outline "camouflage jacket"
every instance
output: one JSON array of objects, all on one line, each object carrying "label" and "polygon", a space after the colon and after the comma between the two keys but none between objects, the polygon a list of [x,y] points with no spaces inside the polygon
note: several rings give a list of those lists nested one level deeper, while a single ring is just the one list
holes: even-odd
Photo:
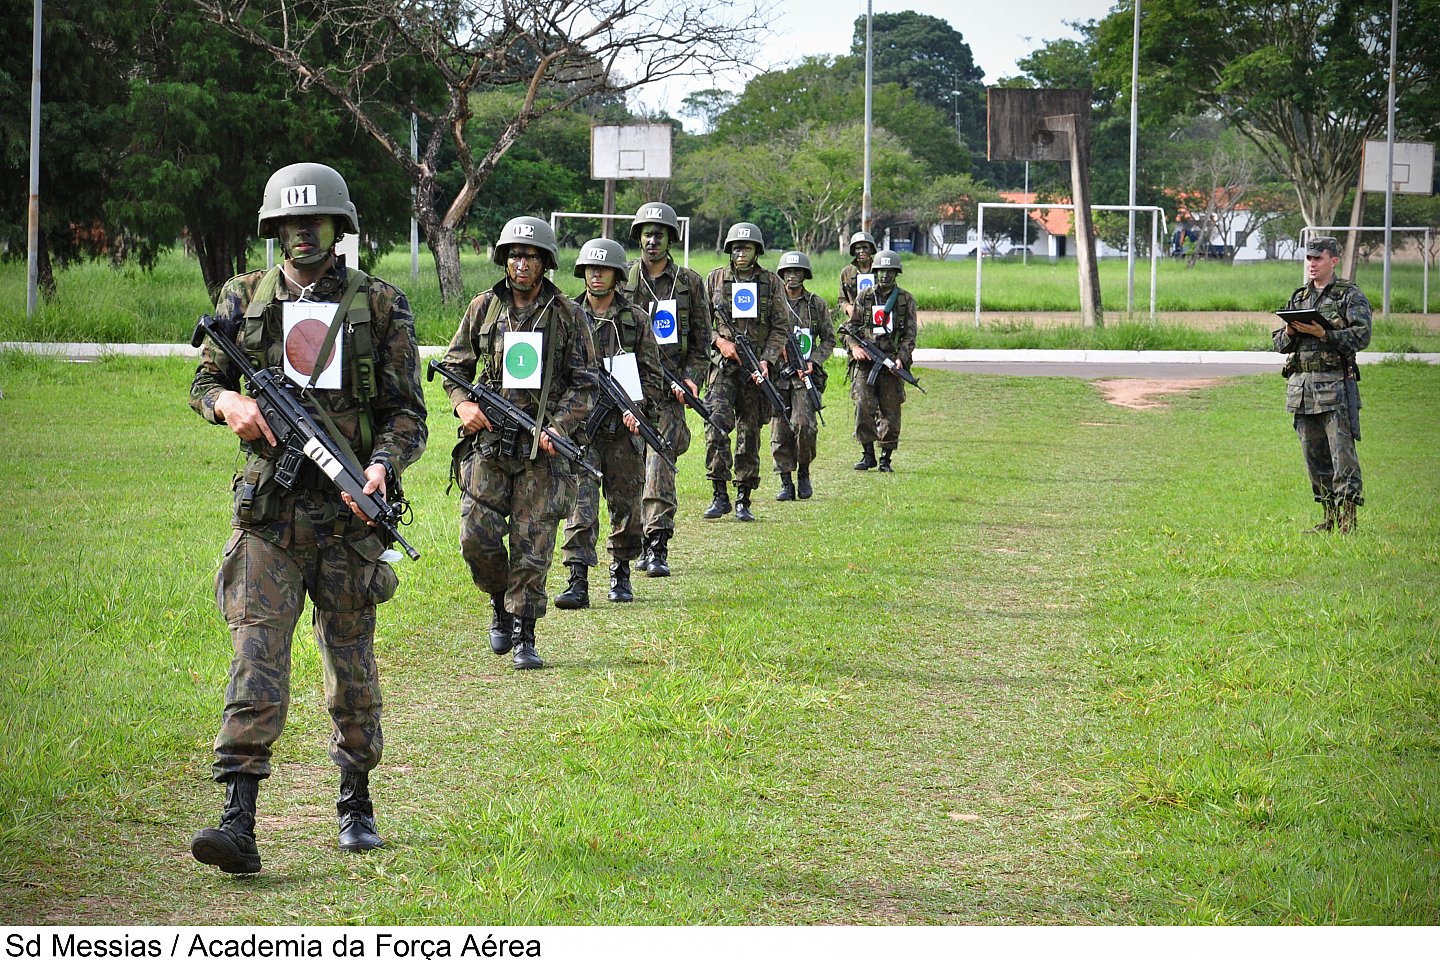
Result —
[{"label": "camouflage jacket", "polygon": [[1287,309],[1317,309],[1335,328],[1320,338],[1301,333],[1291,336],[1284,325],[1272,335],[1277,352],[1289,354],[1284,369],[1287,380],[1287,412],[1313,414],[1346,408],[1345,384],[1347,366],[1353,370],[1353,356],[1368,346],[1372,331],[1372,308],[1362,290],[1352,282],[1337,278],[1318,293],[1309,283],[1296,290],[1287,304]]},{"label": "camouflage jacket", "polygon": [[[361,402],[356,393],[349,364],[342,367],[342,389],[313,391],[314,403],[330,417],[362,463],[388,462],[397,475],[422,455],[428,438],[425,404],[419,378],[417,345],[413,318],[404,293],[379,279],[370,278],[368,299],[377,394],[370,400],[373,441],[369,450],[361,448]],[[190,393],[190,405],[209,422],[217,423],[214,404],[221,391],[241,389],[239,374],[232,362],[206,339]],[[266,271],[261,270],[233,277],[221,290],[215,308],[216,325],[244,348],[244,315]],[[266,365],[283,377],[282,303],[296,298],[282,282],[276,289],[274,299],[260,317]],[[308,299],[329,302],[339,302],[349,275],[341,259],[316,285]],[[242,442],[251,468],[256,460],[274,460],[279,454],[263,440]]]},{"label": "camouflage jacket", "polygon": [[[824,298],[807,290],[794,300],[782,294],[782,300],[789,329],[809,328],[812,341],[811,360],[816,368],[816,375],[823,381],[826,375],[823,369],[825,362],[833,353],[836,343],[835,328],[831,318],[831,311]],[[792,384],[797,384],[801,381],[798,376],[792,378]]]},{"label": "camouflage jacket", "polygon": [[627,284],[625,294],[632,303],[649,313],[653,311],[653,304],[660,299],[680,299],[677,290],[682,279],[688,291],[689,307],[677,302],[680,342],[675,344],[657,344],[660,354],[671,369],[699,384],[704,382],[709,360],[709,347],[713,337],[709,303],[704,282],[696,271],[677,265],[673,259],[668,260],[665,270],[657,277],[652,278],[645,272],[642,261],[633,262],[627,266],[627,277],[632,278]]},{"label": "camouflage jacket", "polygon": [[[714,323],[714,336],[734,341],[737,332],[746,334],[754,341],[758,357],[773,366],[779,362],[785,335],[785,312],[781,302],[784,296],[783,283],[776,274],[758,266],[750,277],[738,278],[731,267],[725,266],[712,271],[706,281],[706,288]],[[735,318],[731,317],[733,285],[738,282],[757,282],[760,302],[758,318]]]},{"label": "camouflage jacket", "polygon": [[[581,311],[550,280],[542,280],[538,297],[526,308],[517,312],[505,278],[490,289],[476,296],[467,307],[443,360],[451,370],[473,382],[478,377],[534,418],[541,407],[541,390],[501,388],[505,331],[543,332],[542,381],[549,384],[544,413],[545,422],[567,439],[573,439],[593,406],[596,388],[586,372],[594,365],[595,351],[590,330]],[[445,388],[453,408],[470,398],[460,387],[447,381]],[[498,308],[491,311],[491,303],[498,300]]]},{"label": "camouflage jacket", "polygon": [[847,307],[853,307],[858,295],[857,287],[858,277],[861,272],[856,261],[853,260],[842,269],[839,278],[839,294],[837,304],[837,308],[843,311]]},{"label": "camouflage jacket", "polygon": [[858,296],[853,315],[839,330],[840,341],[848,347],[852,343],[851,336],[858,335],[870,340],[892,357],[900,360],[907,369],[911,366],[918,328],[918,310],[913,296],[907,291],[897,286],[896,302],[891,317],[894,331],[873,336],[871,309],[878,302],[881,306],[888,297],[877,300],[878,289],[868,289]]},{"label": "camouflage jacket", "polygon": [[575,307],[578,322],[587,323],[591,330],[598,364],[622,351],[635,354],[643,397],[638,405],[651,425],[659,425],[659,401],[664,390],[663,376],[658,363],[658,348],[646,312],[637,308],[618,291],[604,314],[593,314],[585,294],[577,300]]}]

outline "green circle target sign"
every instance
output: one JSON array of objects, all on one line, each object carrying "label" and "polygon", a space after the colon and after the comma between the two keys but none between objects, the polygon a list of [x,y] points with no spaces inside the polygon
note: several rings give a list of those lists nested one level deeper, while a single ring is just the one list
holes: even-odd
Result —
[{"label": "green circle target sign", "polygon": [[531,343],[521,342],[513,345],[506,353],[504,362],[508,373],[513,379],[523,380],[531,378],[539,366],[540,359],[539,353]]}]

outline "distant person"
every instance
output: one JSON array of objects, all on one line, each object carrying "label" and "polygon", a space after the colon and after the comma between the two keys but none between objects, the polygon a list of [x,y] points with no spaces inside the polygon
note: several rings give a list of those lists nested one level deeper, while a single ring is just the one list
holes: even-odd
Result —
[{"label": "distant person", "polygon": [[842,270],[839,277],[839,292],[837,304],[844,313],[847,320],[851,318],[858,293],[857,285],[859,275],[870,273],[877,248],[874,238],[870,233],[862,230],[852,234],[848,248],[852,259]]},{"label": "distant person", "polygon": [[[236,364],[207,340],[190,390],[190,405],[208,421],[228,427],[240,439],[245,462],[234,478],[233,528],[216,580],[216,598],[230,628],[233,652],[222,720],[214,745],[213,777],[227,790],[220,825],[197,832],[190,848],[196,860],[236,875],[262,869],[254,832],[259,783],[271,775],[272,747],[281,734],[289,711],[292,640],[308,594],[325,681],[325,702],[333,724],[328,755],[341,772],[337,806],[340,850],[357,853],[380,847],[368,777],[382,756],[381,694],[374,646],[377,605],[391,599],[399,580],[382,555],[387,543],[312,460],[304,460],[289,489],[277,479],[277,440],[254,398],[243,394]],[[342,175],[326,165],[302,162],[279,169],[267,181],[259,214],[259,236],[279,238],[284,258],[278,267],[234,277],[222,288],[215,307],[215,320],[260,367],[275,368],[307,391],[308,403],[328,417],[327,431],[365,466],[365,492],[398,499],[398,477],[424,453],[428,434],[413,318],[404,293],[344,262],[334,247],[343,231],[358,232],[358,217]],[[340,375],[326,389],[293,377],[314,371],[323,346],[300,333],[307,323],[336,331],[327,353]],[[315,319],[311,310],[292,310],[302,302],[333,305],[332,321]]]},{"label": "distant person", "polygon": [[893,455],[900,442],[902,406],[905,400],[905,383],[888,370],[882,370],[871,385],[868,381],[873,364],[855,339],[862,337],[874,343],[900,367],[907,369],[911,366],[918,326],[918,310],[913,296],[898,285],[898,278],[903,269],[899,254],[888,250],[878,254],[874,263],[875,287],[859,294],[850,320],[841,327],[840,338],[850,351],[848,372],[852,382],[852,397],[855,403],[855,438],[862,447],[862,459],[853,466],[857,470],[877,469],[883,473],[893,472]]},{"label": "distant person", "polygon": [[775,469],[782,480],[776,501],[805,500],[814,495],[810,467],[816,456],[818,429],[818,410],[813,406],[802,376],[809,377],[817,393],[823,394],[827,377],[825,362],[834,350],[836,340],[830,307],[822,297],[806,289],[804,281],[814,278],[810,260],[803,252],[791,251],[781,255],[777,272],[784,285],[785,319],[794,342],[792,349],[809,352],[799,357],[786,356],[779,369],[781,374],[788,365],[792,371],[789,376],[776,376],[776,384],[791,409],[789,417],[773,416],[771,420],[771,451]]},{"label": "distant person", "polygon": [[1364,503],[1361,469],[1355,443],[1360,439],[1357,353],[1369,345],[1373,321],[1370,304],[1357,284],[1334,276],[1339,259],[1339,242],[1333,237],[1312,237],[1305,252],[1307,283],[1292,294],[1286,309],[1316,309],[1329,325],[1291,321],[1272,335],[1276,351],[1288,354],[1281,373],[1287,378],[1286,409],[1292,413],[1315,500],[1323,506],[1323,519],[1312,531],[1350,533],[1357,528],[1356,508]]}]

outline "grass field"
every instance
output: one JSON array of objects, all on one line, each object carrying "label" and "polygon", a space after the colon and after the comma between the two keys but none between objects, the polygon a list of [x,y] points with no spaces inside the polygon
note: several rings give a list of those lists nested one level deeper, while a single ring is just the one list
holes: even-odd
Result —
[{"label": "grass field", "polygon": [[[1270,312],[1283,305],[1301,280],[1296,262],[1223,264],[1202,261],[1192,269],[1168,260],[1160,263],[1158,311],[1210,311],[1243,315],[1217,330],[1202,330],[1162,319],[1149,323],[1149,265],[1137,270],[1136,307],[1140,322],[1125,322],[1126,263],[1110,259],[1100,263],[1103,298],[1108,307],[1105,330],[1041,323],[1048,313],[1078,311],[1078,282],[1074,260],[1058,263],[1000,260],[986,263],[983,326],[927,324],[921,335],[921,346],[968,348],[1199,349],[1269,349]],[[196,263],[175,252],[163,257],[153,274],[96,263],[81,264],[59,275],[57,299],[43,305],[33,320],[26,318],[24,263],[0,263],[0,341],[181,342],[189,339],[196,316],[211,309]],[[412,304],[421,344],[444,345],[453,334],[464,305],[447,307],[440,298],[431,258],[422,250],[420,279],[411,281],[409,252],[384,255],[373,272],[405,290]],[[902,285],[914,293],[923,312],[966,313],[974,311],[975,261],[942,262],[906,255]],[[1440,352],[1440,326],[1399,316],[1377,323],[1372,349],[1383,352]],[[1419,265],[1395,264],[1391,305],[1396,314],[1415,314],[1421,310],[1423,277]],[[827,253],[813,258],[815,278],[810,287],[833,303],[838,290],[838,273],[847,261],[840,253]],[[471,251],[461,258],[466,291],[473,296],[499,279],[498,268]],[[1362,265],[1360,279],[1379,314],[1381,277],[1379,265]],[[578,292],[580,283],[571,277],[576,250],[563,251],[557,282],[565,291]],[[723,261],[711,252],[692,252],[691,265],[703,275]],[[780,252],[772,250],[762,262],[774,266]],[[1432,308],[1440,310],[1439,290],[1432,296]]]},{"label": "grass field", "polygon": [[432,449],[407,477],[421,562],[401,565],[401,593],[381,609],[378,648],[385,693],[386,757],[373,782],[386,850],[360,858],[338,854],[318,659],[307,627],[295,645],[294,706],[260,802],[261,875],[231,880],[189,860],[189,836],[217,818],[222,792],[207,776],[230,651],[211,585],[226,530],[236,442],[186,407],[189,363],[118,358],[81,366],[0,353],[0,611],[0,923],[395,923],[580,924],[1017,923],[1434,924],[1440,921],[1440,691],[1435,682],[1440,565],[1439,368],[1393,362],[1366,369],[1364,461],[1368,500],[1353,538],[1302,536],[1316,518],[1276,376],[1239,377],[1144,413],[1110,406],[1083,380],[921,373],[929,395],[912,394],[894,476],[855,473],[841,378],[834,377],[811,502],[774,504],[772,482],[758,491],[758,524],[698,520],[708,489],[698,448],[681,459],[682,513],[670,580],[637,579],[637,603],[547,616],[539,629],[547,670],[517,675],[485,645],[488,608],[470,583],[456,545],[457,501],[443,493],[453,419],[431,383]]}]

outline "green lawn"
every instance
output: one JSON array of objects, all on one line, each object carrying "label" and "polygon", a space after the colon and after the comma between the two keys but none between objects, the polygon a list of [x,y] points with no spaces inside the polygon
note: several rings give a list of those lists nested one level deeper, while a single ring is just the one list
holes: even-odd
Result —
[{"label": "green lawn", "polygon": [[1354,538],[1302,536],[1316,519],[1276,376],[1240,377],[1143,413],[1109,406],[1086,381],[921,373],[929,395],[912,394],[895,476],[855,473],[843,383],[836,370],[811,502],[773,504],[773,482],[759,490],[755,525],[697,519],[708,495],[699,448],[682,458],[682,513],[670,580],[637,579],[637,603],[547,616],[539,629],[547,670],[518,675],[486,648],[487,606],[470,583],[456,545],[457,501],[443,493],[453,421],[432,383],[432,449],[408,477],[421,562],[401,564],[401,593],[381,610],[378,648],[385,691],[386,757],[373,782],[386,850],[359,859],[334,851],[334,789],[317,660],[308,628],[297,641],[292,714],[260,802],[261,875],[235,881],[189,860],[189,835],[216,819],[222,794],[207,773],[230,653],[211,583],[226,532],[236,443],[185,406],[190,364],[122,358],[78,365],[0,354],[0,517],[0,923],[1050,923],[1440,923],[1440,726],[1435,599],[1440,592],[1439,368],[1390,363],[1366,369],[1364,460],[1369,500]]}]

